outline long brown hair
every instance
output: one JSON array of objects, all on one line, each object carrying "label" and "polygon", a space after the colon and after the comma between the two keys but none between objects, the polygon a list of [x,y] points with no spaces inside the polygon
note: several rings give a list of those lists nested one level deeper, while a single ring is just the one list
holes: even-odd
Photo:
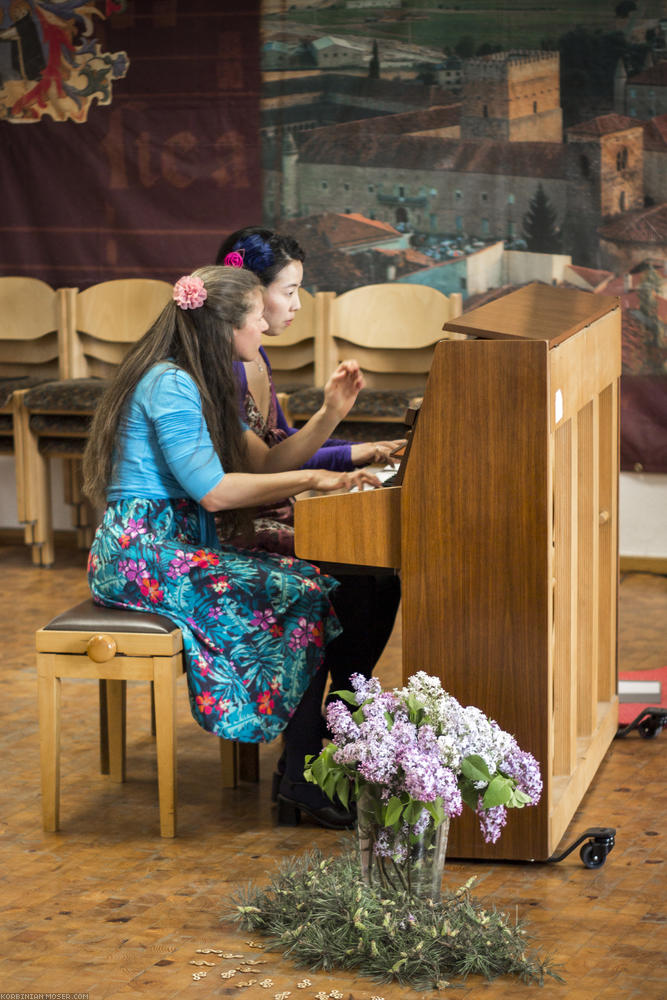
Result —
[{"label": "long brown hair", "polygon": [[252,305],[252,292],[261,288],[258,278],[247,270],[218,266],[205,266],[193,272],[205,285],[208,297],[200,308],[184,310],[173,301],[169,302],[153,325],[129,351],[96,410],[83,460],[84,491],[93,503],[103,503],[111,475],[114,449],[122,446],[121,419],[125,405],[143,375],[156,363],[170,359],[193,378],[201,394],[203,414],[214,446],[226,471],[242,471],[246,466],[246,452],[239,417],[237,381],[232,367],[235,357],[233,331],[243,326],[247,314]]}]

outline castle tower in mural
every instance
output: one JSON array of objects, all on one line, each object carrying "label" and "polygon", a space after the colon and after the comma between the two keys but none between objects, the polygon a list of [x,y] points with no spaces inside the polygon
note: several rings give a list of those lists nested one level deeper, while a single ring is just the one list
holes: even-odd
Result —
[{"label": "castle tower in mural", "polygon": [[560,105],[559,53],[532,51],[505,53],[465,60],[463,74],[463,100],[461,116],[461,139],[486,139],[514,142],[538,141],[543,142],[562,142],[562,113]]}]

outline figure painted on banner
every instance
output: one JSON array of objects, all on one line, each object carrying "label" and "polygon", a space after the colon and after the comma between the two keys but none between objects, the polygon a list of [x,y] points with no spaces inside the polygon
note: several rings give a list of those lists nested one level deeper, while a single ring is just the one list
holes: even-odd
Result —
[{"label": "figure painted on banner", "polygon": [[[397,575],[358,573],[352,571],[339,576],[340,586],[333,595],[334,608],[343,627],[343,633],[327,647],[325,661],[330,677],[330,691],[349,689],[349,677],[353,672],[371,676],[391,634],[400,600],[400,581]],[[266,335],[278,337],[289,327],[300,307],[299,292],[303,278],[304,251],[294,239],[261,227],[247,227],[230,235],[221,245],[216,260],[250,271],[259,277],[264,295],[264,316],[268,325]],[[242,418],[270,448],[296,433],[288,424],[277,398],[267,354],[262,347],[250,361],[236,363]],[[385,441],[354,443],[340,439],[329,439],[311,458],[307,466],[343,470],[374,463],[392,462],[392,453],[404,441]],[[267,550],[294,555],[294,499],[286,495],[280,502],[264,506],[256,515],[252,544]]]},{"label": "figure painted on banner", "polygon": [[9,9],[11,25],[0,32],[0,39],[12,41],[14,69],[10,79],[5,72],[0,80],[0,101],[8,109],[4,114],[11,120],[36,120],[46,115],[58,121],[66,120],[85,121],[92,99],[103,105],[111,102],[111,82],[126,75],[129,61],[125,52],[105,53],[94,36],[94,17],[103,19],[120,8],[118,4],[106,2],[102,11],[92,0],[32,0],[12,0]]},{"label": "figure painted on banner", "polygon": [[302,813],[326,827],[348,827],[351,815],[303,780],[304,756],[319,753],[322,743],[320,707],[327,673],[322,667],[326,647],[341,631],[330,599],[338,584],[308,563],[286,556],[219,544],[213,516],[218,510],[240,523],[243,511],[304,489],[332,490],[380,483],[364,469],[351,472],[301,468],[352,407],[364,380],[355,362],[342,362],[327,383],[322,409],[298,432],[270,449],[239,417],[234,361],[255,359],[266,324],[259,281],[250,271],[210,265],[177,281],[172,299],[146,334],[129,351],[96,412],[84,460],[85,491],[94,502],[103,497],[107,507],[89,553],[89,583],[95,600],[102,604],[164,614],[182,629],[192,715],[203,728],[224,738],[250,742],[268,741],[284,734],[286,767],[280,783],[279,820],[296,823]]},{"label": "figure painted on banner", "polygon": [[13,0],[9,7],[9,15],[11,26],[0,31],[0,40],[11,40],[12,66],[16,77],[29,81],[38,80],[46,65],[38,27],[30,10],[30,6],[26,0]]}]

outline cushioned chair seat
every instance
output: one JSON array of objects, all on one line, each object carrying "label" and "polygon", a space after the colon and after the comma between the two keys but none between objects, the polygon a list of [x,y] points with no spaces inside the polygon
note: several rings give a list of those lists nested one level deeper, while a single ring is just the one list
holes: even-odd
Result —
[{"label": "cushioned chair seat", "polygon": [[[386,421],[402,421],[406,411],[412,400],[423,395],[423,388],[417,388],[404,390],[384,389],[362,389],[352,409],[348,415],[347,420]],[[289,400],[290,412],[295,420],[301,420],[312,415],[321,407],[324,397],[323,388],[303,388],[290,395]]]},{"label": "cushioned chair seat", "polygon": [[0,409],[4,409],[9,403],[13,392],[20,389],[27,389],[37,385],[44,380],[37,377],[32,377],[24,376],[26,377],[0,378]]},{"label": "cushioned chair seat", "polygon": [[58,413],[62,414],[79,413],[93,414],[105,390],[109,384],[109,380],[96,378],[82,378],[48,382],[39,385],[25,394],[23,402],[29,413]]}]

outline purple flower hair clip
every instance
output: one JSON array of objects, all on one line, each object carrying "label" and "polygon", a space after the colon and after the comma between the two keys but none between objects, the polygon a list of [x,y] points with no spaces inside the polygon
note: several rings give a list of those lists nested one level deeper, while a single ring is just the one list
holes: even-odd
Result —
[{"label": "purple flower hair clip", "polygon": [[227,253],[223,261],[223,265],[236,268],[243,268],[244,264],[245,249],[241,249],[240,251],[233,250]]},{"label": "purple flower hair clip", "polygon": [[257,234],[253,233],[234,245],[232,252],[244,253],[244,267],[259,275],[273,265],[275,261],[274,253],[269,243]]},{"label": "purple flower hair clip", "polygon": [[175,283],[173,291],[173,298],[179,307],[184,310],[200,308],[207,299],[207,290],[202,279],[198,276],[192,275],[187,275],[182,277]]}]

